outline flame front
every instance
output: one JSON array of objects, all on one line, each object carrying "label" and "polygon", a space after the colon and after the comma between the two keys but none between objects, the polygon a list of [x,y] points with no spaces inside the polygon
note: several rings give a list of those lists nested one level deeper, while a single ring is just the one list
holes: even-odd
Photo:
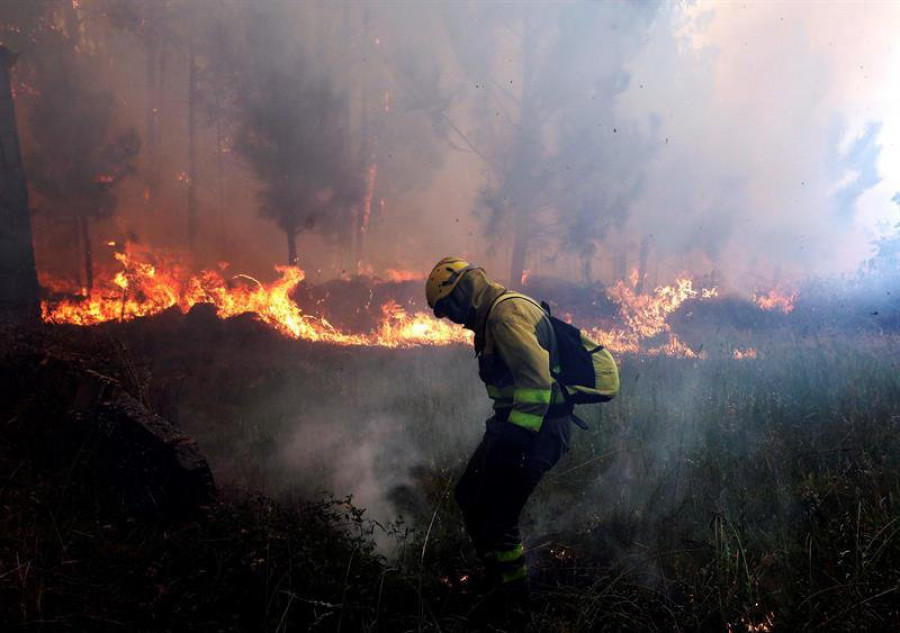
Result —
[{"label": "flame front", "polygon": [[[410,310],[391,300],[382,305],[380,319],[371,331],[363,333],[347,332],[335,327],[324,317],[305,313],[290,296],[306,275],[296,266],[277,267],[279,278],[268,284],[245,275],[224,276],[228,264],[220,264],[220,270],[206,270],[197,275],[189,275],[176,263],[127,243],[124,251],[114,255],[123,268],[84,296],[42,302],[43,319],[47,322],[88,326],[109,321],[128,321],[176,307],[186,314],[196,304],[212,304],[221,319],[249,313],[284,335],[294,339],[343,345],[379,346],[392,348],[466,343],[472,340],[472,333],[448,322],[436,319],[428,312]],[[716,289],[695,289],[690,278],[680,278],[672,285],[659,287],[649,294],[639,294],[632,284],[620,280],[606,292],[619,306],[621,324],[614,327],[586,327],[586,333],[615,353],[638,353],[696,358],[705,356],[691,349],[671,331],[666,318],[686,301],[708,299],[716,296]],[[423,279],[420,273],[391,270],[384,276],[393,281]],[[56,293],[62,292],[61,284],[42,276],[42,284]],[[664,341],[650,341],[665,335]]]},{"label": "flame front", "polygon": [[[620,280],[607,291],[608,297],[620,305],[620,317],[625,327],[608,329],[597,327],[589,329],[589,336],[616,353],[645,353],[649,355],[683,356],[689,358],[703,357],[703,353],[698,353],[682,342],[670,329],[667,317],[689,299],[709,299],[717,296],[716,288],[695,290],[690,279],[680,278],[671,286],[657,287],[652,294],[638,294],[634,288],[638,276],[634,274],[630,285]],[[643,341],[654,338],[664,333],[668,339],[664,344],[643,348]]]},{"label": "flame front", "polygon": [[[346,333],[332,326],[327,319],[304,313],[291,297],[291,293],[305,277],[304,271],[294,266],[276,267],[280,277],[268,285],[244,274],[227,279],[218,271],[208,270],[194,276],[186,275],[178,265],[147,253],[138,253],[129,245],[124,253],[114,254],[123,268],[111,280],[96,287],[83,298],[42,303],[42,315],[45,322],[92,325],[115,320],[126,321],[159,313],[176,305],[185,314],[195,305],[203,303],[215,306],[217,316],[224,319],[249,312],[284,335],[295,339],[346,345],[361,345],[399,347],[461,343],[471,340],[470,333],[457,326],[439,320],[424,312],[409,313],[392,301],[382,307],[382,320],[372,332],[361,334]],[[62,285],[43,277],[44,285],[59,292]]]}]

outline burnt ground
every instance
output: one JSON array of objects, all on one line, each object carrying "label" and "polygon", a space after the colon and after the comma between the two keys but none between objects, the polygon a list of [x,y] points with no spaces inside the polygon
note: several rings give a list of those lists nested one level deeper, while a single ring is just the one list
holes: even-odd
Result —
[{"label": "burnt ground", "polygon": [[[472,630],[480,598],[475,565],[449,491],[477,437],[488,410],[469,349],[399,350],[336,348],[284,340],[246,316],[222,322],[203,310],[90,329],[47,327],[31,334],[4,330],[3,376],[5,385],[0,432],[0,501],[4,510],[0,544],[0,620],[28,630]],[[899,625],[898,531],[900,387],[896,338],[880,332],[845,330],[838,336],[810,336],[776,323],[759,331],[721,328],[708,350],[750,340],[765,352],[753,361],[622,358],[623,396],[605,407],[584,412],[592,430],[574,433],[572,451],[543,482],[522,518],[536,593],[531,630],[740,630],[763,624],[773,630],[886,630]],[[132,438],[129,459],[116,458],[115,419],[73,408],[63,391],[35,393],[27,374],[49,364],[113,378],[140,415],[159,415],[181,439],[164,441],[165,446],[195,446],[216,480],[216,493],[167,504],[163,498],[173,476],[143,442]],[[685,320],[713,318],[696,311]]]}]

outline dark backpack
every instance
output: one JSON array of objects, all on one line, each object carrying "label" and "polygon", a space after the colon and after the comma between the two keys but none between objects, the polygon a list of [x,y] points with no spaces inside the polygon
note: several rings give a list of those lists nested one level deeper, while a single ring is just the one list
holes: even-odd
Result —
[{"label": "dark backpack", "polygon": [[[606,348],[592,340],[576,327],[553,316],[547,302],[541,302],[539,306],[549,319],[557,342],[558,365],[551,368],[551,375],[559,383],[568,402],[575,404],[585,404],[609,401],[618,394],[620,386],[617,366],[611,354]],[[499,303],[507,299],[521,298],[538,305],[533,299],[518,293],[507,293],[498,298],[491,307],[491,311]]]},{"label": "dark backpack", "polygon": [[553,316],[547,302],[541,302],[541,306],[551,322],[557,343],[559,365],[556,371],[551,373],[564,389],[568,400],[575,404],[585,404],[609,401],[618,394],[620,386],[617,366],[610,352],[602,345],[597,343],[584,334],[580,329]]}]

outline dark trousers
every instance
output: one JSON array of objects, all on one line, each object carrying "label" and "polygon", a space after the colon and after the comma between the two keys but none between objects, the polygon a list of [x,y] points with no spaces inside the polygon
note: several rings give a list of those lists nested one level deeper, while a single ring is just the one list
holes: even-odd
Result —
[{"label": "dark trousers", "polygon": [[466,470],[456,487],[456,498],[462,510],[467,530],[479,555],[484,562],[491,580],[498,582],[509,582],[524,579],[526,572],[518,523],[521,512],[529,497],[543,476],[567,452],[569,443],[569,416],[545,419],[539,432],[535,433],[495,417],[488,420],[483,439],[470,459]]}]

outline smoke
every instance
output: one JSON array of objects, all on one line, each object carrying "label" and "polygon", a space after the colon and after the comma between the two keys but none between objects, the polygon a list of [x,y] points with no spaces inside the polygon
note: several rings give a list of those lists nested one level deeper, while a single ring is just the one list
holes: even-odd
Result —
[{"label": "smoke", "polygon": [[[117,212],[96,222],[97,242],[132,237],[165,248],[185,247],[189,196],[197,200],[198,246],[194,263],[205,267],[228,260],[234,268],[263,278],[286,259],[285,217],[297,223],[299,262],[320,281],[365,268],[426,270],[442,254],[463,253],[503,279],[520,267],[533,273],[610,282],[638,264],[642,243],[659,280],[681,272],[716,272],[736,286],[765,285],[780,279],[851,271],[872,253],[872,243],[894,229],[896,210],[889,200],[900,187],[898,92],[891,78],[900,60],[892,39],[900,23],[897,7],[879,3],[862,12],[841,4],[810,12],[805,6],[617,3],[415,5],[404,3],[303,5],[291,2],[150,4],[125,0],[85,0],[73,8],[13,3],[0,12],[4,41],[21,50],[19,105],[25,152],[37,162],[54,150],[37,143],[31,110],[51,96],[32,90],[60,70],[47,67],[48,37],[68,39],[77,57],[95,60],[93,77],[76,79],[110,93],[118,129],[135,128],[141,137],[138,178],[114,184]],[[66,268],[50,242],[52,220],[39,218],[37,253],[41,268]]]},{"label": "smoke", "polygon": [[[366,509],[366,515],[384,523],[402,515],[413,521],[428,510],[421,474],[444,473],[448,478],[455,474],[484,431],[483,421],[491,414],[491,405],[478,378],[470,350],[459,347],[391,350],[300,345],[267,335],[252,346],[237,339],[221,341],[211,359],[191,353],[189,376],[180,388],[177,407],[179,424],[196,438],[215,469],[219,484],[258,488],[286,498],[318,498],[327,493],[339,498],[352,494],[354,506]],[[211,400],[207,381],[213,381],[223,394]],[[449,481],[443,480],[439,492],[446,493]]]},{"label": "smoke", "polygon": [[296,484],[288,488],[312,499],[330,493],[338,497],[351,496],[354,506],[366,509],[367,516],[384,523],[409,510],[417,511],[421,502],[416,491],[415,471],[428,462],[421,450],[414,443],[408,430],[414,422],[403,415],[379,413],[349,424],[333,411],[322,411],[311,420],[299,420],[294,430],[294,435],[277,457],[279,475]]},{"label": "smoke", "polygon": [[618,104],[619,112],[640,121],[655,117],[665,144],[648,167],[647,188],[632,210],[629,226],[636,232],[653,232],[661,248],[670,256],[706,256],[712,266],[740,281],[770,282],[777,271],[792,277],[850,271],[871,253],[871,243],[893,214],[889,199],[898,186],[895,111],[899,95],[889,77],[897,69],[898,55],[892,42],[900,17],[895,6],[863,13],[837,4],[816,12],[799,5],[695,5],[688,7],[668,6],[651,28],[648,44],[628,67],[633,82]]},{"label": "smoke", "polygon": [[352,208],[361,204],[361,183],[354,177],[353,158],[348,140],[346,96],[337,95],[327,74],[311,68],[298,44],[288,44],[285,30],[290,23],[291,12],[264,7],[247,6],[245,15],[247,27],[241,32],[245,39],[236,56],[222,58],[227,67],[220,72],[232,73],[237,104],[235,149],[250,166],[263,185],[258,197],[260,215],[275,221],[288,239],[287,263],[296,264],[296,236],[314,230],[326,237],[351,234],[353,229]]}]

